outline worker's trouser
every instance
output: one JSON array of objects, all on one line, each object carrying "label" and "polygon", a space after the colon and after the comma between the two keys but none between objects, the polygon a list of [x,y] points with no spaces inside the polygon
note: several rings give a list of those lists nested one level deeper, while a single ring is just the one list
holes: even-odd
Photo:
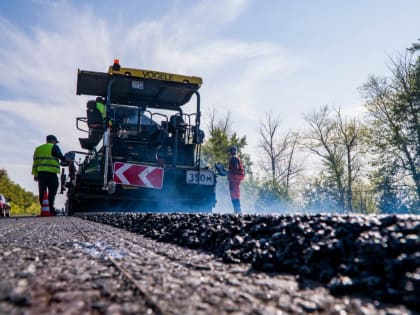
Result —
[{"label": "worker's trouser", "polygon": [[240,185],[242,178],[241,176],[237,175],[230,175],[229,178],[229,189],[233,207],[235,213],[239,213],[241,212],[240,201]]},{"label": "worker's trouser", "polygon": [[240,199],[230,199],[232,200],[232,204],[234,209],[234,213],[241,213]]},{"label": "worker's trouser", "polygon": [[43,197],[45,192],[48,188],[48,200],[51,214],[55,215],[55,210],[54,205],[55,197],[57,193],[59,185],[58,177],[56,173],[46,172],[42,172],[42,171],[37,174],[38,180],[39,196],[39,200],[42,207]]}]

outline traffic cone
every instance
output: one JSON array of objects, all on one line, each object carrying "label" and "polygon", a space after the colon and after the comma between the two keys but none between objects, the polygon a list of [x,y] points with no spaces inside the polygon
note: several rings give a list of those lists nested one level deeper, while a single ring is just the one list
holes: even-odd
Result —
[{"label": "traffic cone", "polygon": [[48,197],[48,193],[46,190],[44,193],[41,209],[41,217],[47,216],[51,216],[51,214],[49,204]]}]

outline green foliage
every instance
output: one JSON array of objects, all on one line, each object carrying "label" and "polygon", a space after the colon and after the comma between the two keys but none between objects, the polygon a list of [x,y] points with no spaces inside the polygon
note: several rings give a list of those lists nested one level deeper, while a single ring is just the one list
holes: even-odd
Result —
[{"label": "green foliage", "polygon": [[393,189],[389,182],[385,182],[380,186],[377,187],[381,189],[380,199],[379,197],[378,207],[382,213],[401,213],[405,214],[410,212],[407,206],[403,201],[397,190]]},{"label": "green foliage", "polygon": [[[414,64],[411,57],[406,55],[395,60],[391,60],[392,64],[392,76],[388,78],[371,77],[363,87],[363,91],[367,101],[366,106],[369,112],[370,122],[371,144],[372,150],[376,157],[373,165],[374,169],[382,168],[384,173],[392,174],[392,179],[398,181],[398,185],[405,186],[409,184],[414,188],[415,194],[410,201],[414,208],[420,203],[420,62],[418,58]],[[382,184],[376,186],[382,190],[382,196],[391,198],[391,193],[397,196],[389,189],[393,186],[381,174]],[[400,207],[397,203],[381,199],[384,207]]]},{"label": "green foliage", "polygon": [[371,175],[371,181],[374,186],[374,190],[378,197],[377,206],[381,213],[416,213],[415,209],[419,208],[413,203],[416,197],[412,197],[413,193],[409,186],[404,185],[400,185],[401,181],[399,178],[397,164],[388,162],[383,164],[382,166],[378,166]]},{"label": "green foliage", "polygon": [[353,212],[360,213],[368,214],[373,213],[377,213],[378,209],[376,205],[376,196],[371,183],[354,183],[353,189],[353,193],[352,204]]},{"label": "green foliage", "polygon": [[338,203],[337,191],[334,180],[332,180],[327,176],[325,174],[321,173],[319,177],[315,178],[312,182],[308,183],[305,187],[302,194],[302,198],[304,202],[303,207],[304,212],[312,212],[317,213],[321,212],[344,213],[344,208]]},{"label": "green foliage", "polygon": [[37,214],[39,211],[39,202],[38,197],[31,192],[26,191],[19,185],[11,181],[8,175],[6,170],[0,168],[0,192],[10,201],[11,207],[11,215]]},{"label": "green foliage", "polygon": [[318,110],[304,116],[310,128],[304,138],[304,144],[307,149],[321,158],[323,166],[331,192],[336,198],[339,208],[351,211],[352,183],[355,178],[354,174],[352,174],[355,170],[355,162],[357,158],[355,147],[361,137],[359,133],[360,127],[356,121],[350,121],[341,116],[340,110],[335,110],[335,114],[327,105],[322,107]]},{"label": "green foliage", "polygon": [[286,187],[275,180],[270,179],[262,182],[259,186],[257,193],[257,201],[258,209],[256,210],[267,212],[265,211],[271,212],[275,211],[276,212],[284,210],[292,201],[289,196],[287,187]]},{"label": "green foliage", "polygon": [[232,145],[237,146],[238,150],[238,155],[241,159],[243,163],[245,169],[248,173],[252,164],[250,158],[249,154],[242,153],[242,149],[247,145],[246,141],[246,137],[239,137],[235,132],[230,136],[221,128],[216,127],[210,132],[210,136],[208,140],[204,143],[202,147],[202,151],[203,159],[207,165],[212,166],[216,163],[219,162],[227,167],[230,158],[229,149]]},{"label": "green foliage", "polygon": [[228,135],[219,128],[214,128],[216,129],[212,130],[209,139],[202,145],[202,151],[203,157],[206,163],[213,166],[216,162],[219,162],[226,166],[229,158],[228,150],[230,141],[229,142]]}]

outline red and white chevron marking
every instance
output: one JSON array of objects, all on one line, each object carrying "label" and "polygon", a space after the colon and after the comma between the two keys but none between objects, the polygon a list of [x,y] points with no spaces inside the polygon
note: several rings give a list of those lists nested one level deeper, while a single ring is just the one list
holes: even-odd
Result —
[{"label": "red and white chevron marking", "polygon": [[164,172],[163,168],[151,166],[118,162],[114,162],[114,175],[113,179],[116,184],[121,184],[126,185],[137,186],[156,189],[161,189],[163,184],[163,178]]}]

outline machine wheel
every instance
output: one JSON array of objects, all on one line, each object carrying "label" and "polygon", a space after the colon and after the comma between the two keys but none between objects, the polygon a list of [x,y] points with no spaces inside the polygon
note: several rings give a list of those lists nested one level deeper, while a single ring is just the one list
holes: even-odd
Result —
[{"label": "machine wheel", "polygon": [[74,188],[69,188],[68,195],[67,193],[67,198],[65,204],[65,211],[67,215],[72,215],[79,210],[79,203],[76,199],[74,193]]}]

